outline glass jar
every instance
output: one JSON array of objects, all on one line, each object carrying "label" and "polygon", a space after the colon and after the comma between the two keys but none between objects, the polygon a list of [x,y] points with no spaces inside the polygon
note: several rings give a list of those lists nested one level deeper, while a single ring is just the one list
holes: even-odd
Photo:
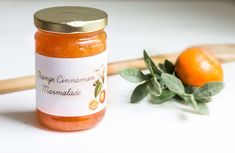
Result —
[{"label": "glass jar", "polygon": [[103,117],[105,113],[106,101],[107,60],[106,43],[106,32],[103,30],[107,24],[107,15],[104,11],[92,8],[82,7],[65,7],[56,7],[40,10],[34,14],[34,23],[38,30],[35,35],[35,44],[36,48],[35,59],[36,93],[36,99],[37,115],[40,123],[48,128],[56,130],[67,131],[84,130],[95,126]]}]

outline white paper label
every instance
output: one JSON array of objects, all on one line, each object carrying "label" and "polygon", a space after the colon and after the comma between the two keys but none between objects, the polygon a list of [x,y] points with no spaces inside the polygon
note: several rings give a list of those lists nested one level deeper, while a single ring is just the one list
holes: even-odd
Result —
[{"label": "white paper label", "polygon": [[107,52],[103,52],[103,53],[96,55],[88,57],[76,58],[56,58],[44,56],[36,53],[35,57],[36,83],[36,101],[37,109],[45,113],[57,116],[83,116],[93,114],[100,111],[105,108],[106,102],[107,62]]}]

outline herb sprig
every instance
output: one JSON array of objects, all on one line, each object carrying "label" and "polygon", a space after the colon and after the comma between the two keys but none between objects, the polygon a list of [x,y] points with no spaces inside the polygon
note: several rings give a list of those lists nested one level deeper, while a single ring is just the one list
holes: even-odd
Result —
[{"label": "herb sprig", "polygon": [[175,75],[174,68],[174,64],[166,59],[164,63],[160,63],[157,67],[152,60],[148,55],[145,49],[143,53],[145,63],[150,73],[145,74],[139,69],[134,67],[125,69],[120,71],[120,75],[125,79],[133,83],[139,83],[132,93],[131,98],[131,103],[136,103],[142,100],[148,95],[150,95],[152,104],[161,104],[167,102],[173,98],[177,98],[182,100],[184,104],[191,106],[197,113],[202,114],[210,114],[206,103],[211,101],[213,96],[219,93],[224,87],[224,83],[220,82],[209,82],[200,87],[195,87],[183,84],[181,80]]}]

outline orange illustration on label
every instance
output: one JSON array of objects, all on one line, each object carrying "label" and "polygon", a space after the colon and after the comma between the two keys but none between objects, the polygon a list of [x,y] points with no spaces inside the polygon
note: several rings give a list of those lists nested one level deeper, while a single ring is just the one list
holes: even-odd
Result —
[{"label": "orange illustration on label", "polygon": [[106,93],[104,89],[100,94],[99,97],[100,104],[101,102],[102,104],[105,100]]},{"label": "orange illustration on label", "polygon": [[94,110],[98,107],[98,101],[96,100],[92,100],[89,105],[89,109]]},{"label": "orange illustration on label", "polygon": [[105,67],[103,64],[100,68],[95,70],[96,74],[98,75],[98,79],[93,83],[93,86],[95,86],[94,91],[94,97],[95,99],[90,102],[89,105],[89,109],[94,110],[98,107],[98,102],[103,103],[104,103],[106,95],[105,88],[104,90],[104,86],[105,80],[106,82],[104,75],[105,77]]}]

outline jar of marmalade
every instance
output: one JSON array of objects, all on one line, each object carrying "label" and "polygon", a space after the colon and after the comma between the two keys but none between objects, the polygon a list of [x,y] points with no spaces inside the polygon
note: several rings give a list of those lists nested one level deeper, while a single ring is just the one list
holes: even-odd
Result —
[{"label": "jar of marmalade", "polygon": [[34,14],[34,23],[38,30],[35,35],[35,44],[36,48],[35,57],[36,94],[36,109],[39,122],[43,125],[51,129],[63,131],[72,131],[88,129],[95,126],[103,117],[105,113],[106,102],[107,62],[106,41],[106,34],[104,29],[107,24],[107,15],[104,11],[93,8],[72,6],[66,6],[62,7],[58,7],[48,8],[40,10]]}]

